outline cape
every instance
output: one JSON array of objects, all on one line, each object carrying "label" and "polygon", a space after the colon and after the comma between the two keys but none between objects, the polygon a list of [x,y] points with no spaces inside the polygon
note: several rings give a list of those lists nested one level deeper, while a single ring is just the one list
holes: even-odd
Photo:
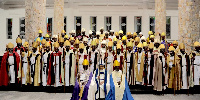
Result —
[{"label": "cape", "polygon": [[[91,71],[90,73],[89,80],[88,81],[84,88],[82,95],[82,96],[81,100],[87,100],[88,92],[89,88],[92,78],[93,75]],[[73,93],[71,99],[72,100],[79,100],[80,99],[79,95],[80,89],[79,84],[77,80],[77,77],[76,80]]]},{"label": "cape", "polygon": [[[49,68],[48,75],[48,79],[47,84],[49,85],[53,85],[55,83],[55,79],[54,68],[53,63],[54,59],[54,55],[55,54],[51,53],[49,63]],[[59,69],[60,81],[60,83],[62,79],[61,78],[61,52],[58,52],[57,54],[59,57]]]},{"label": "cape", "polygon": [[[4,53],[1,64],[0,71],[0,86],[8,86],[9,80],[10,79],[8,75],[8,71],[10,71],[8,69],[9,65],[7,64],[8,60],[9,54],[7,51],[6,53]],[[17,79],[18,71],[19,67],[20,57],[17,52],[13,52],[14,60],[15,58],[14,63],[14,69],[16,73],[15,74],[15,79],[16,77],[15,81],[17,81],[15,83],[19,82]]]},{"label": "cape", "polygon": [[[112,74],[110,76],[110,90],[108,94],[109,95],[107,95],[105,100],[115,100],[115,86],[113,81]],[[125,77],[125,88],[123,96],[123,99],[121,100],[134,100],[132,96],[126,79]]]},{"label": "cape", "polygon": [[[107,94],[106,84],[107,86],[107,70],[105,70],[105,74],[104,77],[105,75],[104,80],[104,88],[105,98]],[[95,81],[97,85],[97,90],[95,94],[96,94],[99,90],[99,83],[97,79],[96,78],[99,72],[98,68],[96,71],[95,77]],[[96,99],[96,95],[95,95],[95,99]]]}]

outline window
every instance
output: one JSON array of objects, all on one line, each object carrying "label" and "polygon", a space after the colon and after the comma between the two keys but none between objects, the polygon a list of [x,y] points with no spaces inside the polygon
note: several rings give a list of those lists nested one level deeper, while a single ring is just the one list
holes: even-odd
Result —
[{"label": "window", "polygon": [[166,37],[167,39],[171,39],[171,18],[172,17],[168,16],[166,18]]},{"label": "window", "polygon": [[12,39],[12,18],[7,18],[7,39]]},{"label": "window", "polygon": [[51,38],[52,32],[52,18],[47,18],[47,32]]},{"label": "window", "polygon": [[149,30],[153,32],[154,34],[155,32],[155,17],[154,16],[150,16],[150,29]]},{"label": "window", "polygon": [[119,22],[120,26],[120,28],[119,29],[123,31],[124,34],[126,34],[126,28],[127,24],[126,26],[127,21],[127,17],[125,16],[126,17],[121,17],[120,15],[119,20],[120,24]]},{"label": "window", "polygon": [[25,38],[25,17],[21,17],[23,18],[20,18],[20,38],[23,39]]},{"label": "window", "polygon": [[[170,39],[171,37],[171,17],[170,16],[166,16],[166,39]],[[154,32],[155,34],[155,16],[150,16],[150,31]]]},{"label": "window", "polygon": [[81,17],[75,16],[75,27],[76,33],[79,33],[80,35],[81,31]]},{"label": "window", "polygon": [[67,17],[65,15],[64,20],[64,29],[66,33],[67,31]]},{"label": "window", "polygon": [[91,16],[90,19],[90,30],[94,32],[96,32],[97,19],[96,15],[95,17],[93,16]]},{"label": "window", "polygon": [[106,16],[104,19],[105,27],[106,30],[104,31],[110,31],[111,29],[112,21],[111,17]]},{"label": "window", "polygon": [[141,31],[142,27],[142,16],[135,16],[134,18],[135,26],[134,24],[135,28],[134,29],[136,30],[134,30],[138,35]]}]

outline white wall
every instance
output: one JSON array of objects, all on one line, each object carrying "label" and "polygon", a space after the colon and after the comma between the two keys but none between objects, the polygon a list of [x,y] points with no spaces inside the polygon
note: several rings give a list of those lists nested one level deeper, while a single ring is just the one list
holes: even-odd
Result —
[{"label": "white wall", "polygon": [[[73,8],[65,8],[64,12],[64,16],[67,16],[67,33],[69,33],[73,28],[74,30],[74,16],[82,16],[82,28],[85,28],[87,32],[90,30],[90,16],[97,16],[97,30],[98,30],[102,27],[104,27],[104,16],[112,16],[112,29],[116,31],[119,31],[119,16],[127,16],[127,32],[134,32],[134,16],[142,16],[142,31],[146,38],[149,30],[149,16],[155,16],[155,10],[137,9],[134,7],[129,7],[131,6],[126,7],[122,7],[112,6],[113,7],[92,6],[88,7],[82,6],[81,7]],[[6,10],[0,9],[0,31],[1,29],[0,36],[0,56],[2,56],[6,47],[5,47],[7,43],[11,42],[15,44],[16,46],[15,40],[19,33],[19,18],[21,17],[25,17],[25,11],[24,7],[19,9],[14,9]],[[178,38],[178,11],[176,10],[167,10],[167,16],[171,16],[171,40],[177,40]],[[13,18],[13,39],[7,39],[6,34],[6,18]],[[54,12],[53,8],[47,8],[46,12],[46,16],[49,17],[53,17],[54,15],[53,11]]]}]

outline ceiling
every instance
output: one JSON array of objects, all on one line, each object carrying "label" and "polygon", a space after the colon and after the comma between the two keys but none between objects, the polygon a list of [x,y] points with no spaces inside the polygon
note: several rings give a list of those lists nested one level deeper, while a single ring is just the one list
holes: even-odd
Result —
[{"label": "ceiling", "polygon": [[[78,6],[136,6],[140,9],[154,9],[155,4],[155,0],[64,0],[66,9],[68,7],[74,7],[75,4],[76,8]],[[0,0],[0,8],[5,9],[9,9],[24,8],[25,6],[25,0]],[[166,0],[166,6],[168,10],[174,10],[178,9],[178,0]],[[47,2],[46,6],[49,7],[53,7],[54,0],[46,0]]]}]

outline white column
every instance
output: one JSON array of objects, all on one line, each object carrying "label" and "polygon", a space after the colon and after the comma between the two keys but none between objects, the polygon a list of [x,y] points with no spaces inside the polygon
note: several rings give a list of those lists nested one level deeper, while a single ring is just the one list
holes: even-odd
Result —
[{"label": "white column", "polygon": [[54,19],[53,17],[54,21],[53,30],[53,34],[56,34],[57,35],[61,33],[61,32],[64,28],[64,0],[54,0]]},{"label": "white column", "polygon": [[178,6],[179,16],[179,24],[178,22],[179,28],[179,41],[185,44],[186,46],[186,52],[190,53],[192,49],[193,44],[195,41],[199,41],[199,0],[179,0]]},{"label": "white column", "polygon": [[155,0],[155,27],[156,37],[160,36],[159,35],[158,33],[162,34],[160,33],[165,32],[166,32],[166,5],[165,0]]}]

